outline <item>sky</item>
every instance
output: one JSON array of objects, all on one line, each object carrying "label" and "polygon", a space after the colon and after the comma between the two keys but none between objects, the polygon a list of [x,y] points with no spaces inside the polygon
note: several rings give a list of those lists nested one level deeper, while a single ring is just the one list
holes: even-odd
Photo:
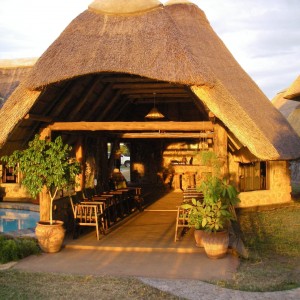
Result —
[{"label": "sky", "polygon": [[[242,67],[253,79],[269,99],[273,98],[276,94],[290,85],[300,74],[300,0],[190,0],[204,11],[212,27]],[[93,0],[0,0],[0,59],[27,58],[39,57],[52,43],[72,20],[87,8]]]}]

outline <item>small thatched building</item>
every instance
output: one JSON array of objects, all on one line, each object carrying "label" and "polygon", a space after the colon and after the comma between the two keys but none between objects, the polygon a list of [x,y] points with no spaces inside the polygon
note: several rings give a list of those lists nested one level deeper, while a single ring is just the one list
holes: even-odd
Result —
[{"label": "small thatched building", "polygon": [[0,61],[0,109],[4,103],[11,94],[19,84],[28,74],[31,68],[37,60],[35,59],[4,59]]},{"label": "small thatched building", "polygon": [[[123,142],[129,144],[131,155],[131,181],[141,184],[156,185],[165,176],[158,176],[169,172],[173,177],[173,189],[183,189],[191,184],[198,184],[208,170],[197,160],[198,151],[214,151],[223,163],[222,172],[226,175],[230,174],[231,181],[241,190],[241,206],[268,204],[289,201],[291,192],[288,161],[300,157],[300,140],[285,118],[277,111],[255,83],[240,66],[211,27],[203,11],[189,1],[170,1],[163,6],[158,0],[97,0],[92,3],[87,10],[75,18],[38,60],[27,77],[6,102],[0,113],[0,141],[1,155],[25,147],[37,132],[54,135],[61,134],[65,140],[74,145],[77,156],[86,168],[82,185],[88,185],[95,176],[104,188],[110,171],[110,162],[107,156],[107,143],[114,145]],[[154,105],[165,117],[155,121],[144,118]]]},{"label": "small thatched building", "polygon": [[[291,86],[276,95],[272,100],[273,105],[281,112],[288,121],[299,136],[300,136],[300,102],[299,104],[300,98],[300,75],[295,80],[291,85]],[[293,161],[291,164],[291,177],[292,181],[299,183],[300,181],[300,166],[299,161]]]}]

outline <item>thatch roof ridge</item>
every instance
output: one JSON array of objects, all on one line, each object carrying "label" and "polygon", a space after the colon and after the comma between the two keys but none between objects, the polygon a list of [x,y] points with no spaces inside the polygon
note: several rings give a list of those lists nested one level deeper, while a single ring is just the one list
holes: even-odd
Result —
[{"label": "thatch roof ridge", "polygon": [[88,7],[88,9],[96,13],[113,14],[128,15],[137,13],[141,13],[163,6],[161,2],[157,0],[116,0],[105,1],[101,0],[94,0]]},{"label": "thatch roof ridge", "polygon": [[189,4],[193,5],[195,4],[188,0],[170,0],[168,1],[163,5],[165,6],[177,4]]}]

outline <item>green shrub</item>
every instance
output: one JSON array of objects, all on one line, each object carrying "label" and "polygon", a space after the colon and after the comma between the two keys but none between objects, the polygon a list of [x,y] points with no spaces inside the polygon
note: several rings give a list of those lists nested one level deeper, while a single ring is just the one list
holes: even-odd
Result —
[{"label": "green shrub", "polygon": [[0,236],[0,263],[6,263],[12,261],[16,261],[23,258],[33,254],[37,254],[41,252],[38,246],[36,241],[32,239],[27,239],[17,238],[15,239],[2,236]]}]

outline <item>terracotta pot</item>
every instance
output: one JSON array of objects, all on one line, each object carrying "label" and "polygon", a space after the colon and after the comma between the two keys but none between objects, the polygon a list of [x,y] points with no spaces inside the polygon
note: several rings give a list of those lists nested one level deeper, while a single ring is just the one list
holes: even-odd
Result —
[{"label": "terracotta pot", "polygon": [[194,237],[196,242],[196,246],[199,247],[204,247],[202,240],[203,239],[203,235],[207,233],[203,230],[199,229],[195,229],[194,232]]},{"label": "terracotta pot", "polygon": [[39,246],[44,252],[51,253],[59,252],[63,243],[64,238],[65,234],[65,230],[63,226],[64,222],[56,220],[51,225],[50,222],[40,221],[37,224],[35,231]]},{"label": "terracotta pot", "polygon": [[206,232],[204,236],[203,235],[202,240],[204,247],[206,253],[209,258],[215,258],[213,259],[221,258],[225,256],[226,256],[229,243],[229,236],[228,231],[221,231],[223,232],[208,233]]}]

